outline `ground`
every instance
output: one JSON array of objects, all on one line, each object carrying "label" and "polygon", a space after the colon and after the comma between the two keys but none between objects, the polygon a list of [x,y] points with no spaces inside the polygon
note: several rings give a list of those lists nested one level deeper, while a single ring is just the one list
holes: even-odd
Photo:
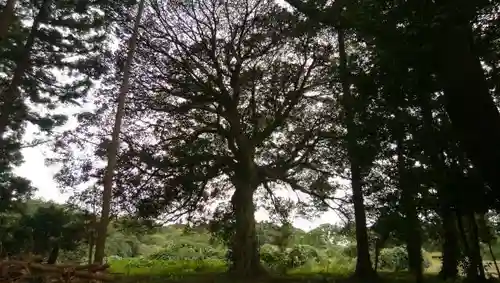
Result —
[{"label": "ground", "polygon": [[[216,262],[204,261],[177,261],[173,262],[165,261],[142,261],[138,265],[136,260],[131,260],[123,259],[117,261],[111,262],[111,272],[117,276],[116,282],[133,283],[153,283],[168,282],[197,283],[212,283],[249,282],[245,280],[230,278],[224,272],[225,267]],[[270,275],[269,277],[250,281],[261,283],[303,283],[354,282],[348,278],[352,271],[340,269],[329,272],[317,272],[313,270],[309,271],[303,270],[293,270],[285,275]],[[382,282],[414,282],[411,275],[406,272],[391,272],[384,271],[379,272]],[[441,265],[439,259],[434,258],[431,263],[430,267],[426,269],[426,282],[439,282],[437,275]],[[488,270],[491,274],[496,273],[493,266]]]}]

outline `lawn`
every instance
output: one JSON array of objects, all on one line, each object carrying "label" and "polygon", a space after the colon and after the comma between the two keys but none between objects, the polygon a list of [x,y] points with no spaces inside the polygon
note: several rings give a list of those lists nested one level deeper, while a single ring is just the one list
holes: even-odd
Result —
[{"label": "lawn", "polygon": [[[217,282],[226,283],[245,280],[231,278],[225,272],[227,268],[223,260],[185,261],[168,261],[139,259],[133,258],[110,261],[111,267],[110,271],[116,274],[117,278],[117,282],[133,283],[186,282],[184,283],[199,282],[208,283]],[[271,271],[268,277],[252,281],[262,283],[290,283],[295,282],[299,283],[304,282],[312,283],[339,282],[354,282],[348,279],[353,269],[339,266],[335,268],[328,270],[312,266],[307,266],[290,270],[285,274],[279,275]],[[382,282],[412,282],[411,276],[405,272],[379,272],[380,276]],[[429,272],[426,276],[429,282],[436,282],[435,273]]]}]

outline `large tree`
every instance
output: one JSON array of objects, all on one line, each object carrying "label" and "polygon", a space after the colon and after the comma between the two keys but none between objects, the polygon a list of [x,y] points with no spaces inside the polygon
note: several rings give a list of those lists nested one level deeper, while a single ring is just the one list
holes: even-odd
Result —
[{"label": "large tree", "polygon": [[325,87],[332,61],[331,46],[310,30],[309,26],[272,1],[258,0],[242,0],[225,3],[216,0],[180,2],[153,1],[147,11],[139,40],[136,61],[132,69],[130,96],[123,131],[123,145],[120,151],[116,178],[115,195],[134,205],[143,216],[172,215],[204,207],[205,201],[233,194],[230,202],[236,225],[232,241],[232,268],[240,274],[252,276],[261,272],[256,236],[254,214],[255,210],[254,195],[259,188],[272,193],[277,185],[287,185],[292,188],[325,199],[334,193],[328,178],[334,171],[321,158],[328,148],[323,140],[324,133],[333,131],[330,117],[335,109],[320,102],[319,98],[332,95]]},{"label": "large tree", "polygon": [[[153,137],[156,141],[143,145],[128,138],[128,155],[139,156],[140,164],[130,157],[121,159],[125,165],[137,167],[148,163],[148,171],[154,169],[157,173],[149,175],[158,181],[145,183],[153,197],[154,206],[161,205],[161,200],[171,201],[171,196],[180,197],[195,205],[209,192],[212,183],[212,195],[217,196],[217,184],[212,181],[224,179],[234,191],[231,198],[232,209],[236,224],[231,246],[233,269],[239,273],[251,276],[260,272],[260,267],[254,217],[255,207],[253,199],[256,191],[261,185],[284,182],[296,189],[307,191],[305,186],[318,179],[326,181],[327,177],[314,151],[320,144],[319,134],[326,129],[321,111],[326,109],[314,100],[324,92],[325,74],[330,58],[323,56],[330,46],[317,40],[304,24],[271,1],[259,1],[216,2],[196,1],[182,4],[154,2],[152,9],[154,13],[145,24],[144,35],[141,39],[136,70],[149,66],[150,73],[138,72],[133,84],[133,106],[136,117],[154,124]],[[157,154],[165,149],[165,154]]]}]

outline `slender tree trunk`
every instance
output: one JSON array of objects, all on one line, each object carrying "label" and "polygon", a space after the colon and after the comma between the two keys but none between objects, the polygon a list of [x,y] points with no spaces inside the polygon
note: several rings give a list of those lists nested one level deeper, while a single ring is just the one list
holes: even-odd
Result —
[{"label": "slender tree trunk", "polygon": [[383,244],[381,240],[379,239],[378,238],[375,244],[375,256],[374,271],[377,272],[379,264],[380,254],[382,247],[383,249]]},{"label": "slender tree trunk", "polygon": [[0,42],[5,38],[7,37],[8,31],[14,16],[14,12],[17,1],[18,0],[7,0],[6,4],[4,8],[0,14]]},{"label": "slender tree trunk", "polygon": [[52,249],[47,260],[47,264],[55,264],[57,261],[59,254],[60,248],[58,243],[56,243],[54,247]]},{"label": "slender tree trunk", "polygon": [[145,0],[141,0],[139,4],[132,35],[129,41],[127,57],[123,71],[122,83],[120,89],[118,97],[118,102],[116,111],[115,122],[113,129],[111,143],[108,149],[108,162],[104,179],[103,197],[102,204],[101,218],[97,226],[97,235],[95,245],[95,251],[94,262],[102,264],[104,257],[106,239],[109,222],[114,170],[115,170],[117,159],[117,154],[119,146],[119,136],[124,112],[126,96],[128,92],[130,72],[136,47],[139,27],[145,4]]},{"label": "slender tree trunk", "polygon": [[455,219],[450,207],[445,204],[447,203],[440,203],[440,214],[442,221],[443,238],[442,255],[442,267],[439,274],[442,279],[453,279],[458,277],[458,265],[459,249],[457,235],[457,231]]},{"label": "slender tree trunk", "polygon": [[92,232],[89,236],[88,253],[88,264],[90,264],[92,263],[94,251],[95,241],[94,233]]},{"label": "slender tree trunk", "polygon": [[470,212],[468,216],[468,221],[471,231],[470,235],[471,241],[472,260],[476,269],[477,273],[477,281],[485,281],[485,275],[483,263],[480,246],[479,233],[477,224],[475,214],[474,212]]},{"label": "slender tree trunk", "polygon": [[347,53],[345,47],[345,35],[343,29],[338,28],[338,40],[340,59],[339,66],[343,92],[343,105],[345,113],[347,130],[347,149],[350,163],[351,175],[351,184],[353,196],[355,219],[357,254],[357,258],[355,275],[361,278],[373,277],[376,274],[372,266],[369,251],[369,245],[364,202],[362,186],[362,170],[360,167],[357,155],[358,151],[357,138],[355,134],[355,129],[353,107],[353,97],[350,90],[350,76],[347,67]]},{"label": "slender tree trunk", "polygon": [[260,262],[258,243],[256,231],[254,214],[255,212],[255,206],[253,200],[254,193],[257,188],[256,178],[254,169],[249,168],[246,172],[240,172],[233,181],[236,189],[232,197],[231,202],[233,209],[236,224],[234,237],[232,240],[232,262],[231,271],[239,277],[246,278],[253,278],[262,274],[264,270]]},{"label": "slender tree trunk", "polygon": [[494,264],[497,274],[497,278],[500,277],[500,270],[498,266],[497,261],[492,249],[491,242],[492,241],[488,241],[488,246],[489,252]]},{"label": "slender tree trunk", "polygon": [[24,75],[30,66],[31,52],[34,46],[40,24],[48,17],[50,7],[52,3],[52,0],[44,0],[40,9],[33,22],[31,29],[24,46],[23,50],[17,60],[12,78],[9,84],[6,88],[1,90],[0,97],[0,140],[2,139],[8,128],[11,120],[18,120],[13,117],[19,115],[23,115],[24,109],[22,109],[23,105],[22,97],[19,96],[19,88],[22,84]]}]

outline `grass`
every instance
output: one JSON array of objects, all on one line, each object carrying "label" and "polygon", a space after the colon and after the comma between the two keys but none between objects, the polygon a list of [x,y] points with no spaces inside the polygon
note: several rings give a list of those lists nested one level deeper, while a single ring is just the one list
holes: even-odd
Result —
[{"label": "grass", "polygon": [[[225,283],[242,281],[229,277],[226,272],[227,267],[224,261],[220,260],[186,260],[178,261],[156,260],[151,260],[136,258],[114,260],[110,262],[111,267],[110,271],[117,275],[117,282],[130,283],[150,283],[171,282],[194,283]],[[354,268],[352,264],[346,264],[346,261],[338,261],[332,260],[330,264],[324,267],[312,262],[298,268],[290,270],[285,274],[278,274],[270,271],[270,276],[251,282],[260,283],[321,283],[336,282],[359,283],[348,279]],[[407,272],[400,272],[378,271],[382,282],[399,282],[404,283],[413,282],[412,276]],[[426,282],[439,282],[437,277],[441,264],[440,260],[436,258],[437,254],[432,254],[431,266],[426,269]],[[487,271],[491,273],[495,273],[494,267]]]},{"label": "grass", "polygon": [[[197,260],[174,261],[152,260],[133,258],[129,259],[114,260],[110,262],[111,267],[110,271],[116,274],[118,278],[117,282],[132,283],[158,283],[162,282],[203,283],[224,283],[235,282],[235,278],[231,278],[225,272],[227,269],[225,262],[220,260]],[[349,282],[348,278],[352,273],[354,266],[350,264],[346,266],[344,262],[340,262],[333,260],[329,266],[325,267],[318,266],[318,264],[309,263],[299,268],[290,270],[285,274],[278,274],[270,272],[270,276],[253,282],[260,283],[316,283],[339,282]],[[411,276],[405,272],[379,272],[383,282],[411,282]],[[429,282],[433,281],[434,275],[428,274]]]}]

